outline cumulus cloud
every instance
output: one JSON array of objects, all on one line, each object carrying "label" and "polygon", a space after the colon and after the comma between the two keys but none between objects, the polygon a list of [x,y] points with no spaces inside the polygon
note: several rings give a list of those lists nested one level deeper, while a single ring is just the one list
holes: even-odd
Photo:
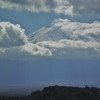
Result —
[{"label": "cumulus cloud", "polygon": [[38,45],[31,43],[30,44],[27,40],[27,38],[25,34],[23,29],[21,29],[20,25],[16,24],[18,25],[15,25],[9,22],[0,22],[0,57],[7,58],[12,58],[10,59],[14,58],[13,59],[16,57],[34,57],[35,55],[44,56],[48,56],[52,55],[51,50],[50,52],[48,48],[40,47]]},{"label": "cumulus cloud", "polygon": [[20,25],[15,25],[8,22],[0,22],[0,47],[10,47],[24,45],[27,41],[27,39],[24,33],[24,30],[20,28]]},{"label": "cumulus cloud", "polygon": [[[33,39],[36,39],[35,37],[39,37],[37,39],[33,44],[32,41],[33,43],[32,37],[30,41],[29,40],[28,36],[26,36],[24,31],[25,30],[21,29],[20,25],[16,25],[12,24],[9,22],[0,22],[0,58],[21,59],[19,58],[32,58],[32,59],[39,56],[47,56],[59,58],[64,58],[64,57],[69,59],[69,58],[73,59],[74,58],[93,58],[100,57],[100,22],[94,21],[96,22],[91,23],[87,23],[73,22],[67,19],[57,19],[52,22],[51,27],[47,27],[43,28],[43,32],[41,28],[39,31],[35,31],[37,32],[36,36],[34,35]],[[42,39],[40,39],[41,37]],[[39,38],[40,40],[38,40]]]},{"label": "cumulus cloud", "polygon": [[66,38],[73,40],[79,40],[88,41],[92,41],[99,42],[100,38],[100,29],[99,31],[100,26],[100,22],[96,21],[95,21],[92,23],[87,23],[73,22],[69,21],[71,20],[65,19],[56,19],[58,20],[54,20],[52,24],[53,29],[54,28],[59,27],[60,30],[66,34]]},{"label": "cumulus cloud", "polygon": [[58,13],[72,16],[75,15],[80,15],[78,14],[82,15],[84,14],[91,15],[95,15],[93,16],[99,15],[100,11],[100,0],[0,0],[0,7],[3,8],[14,9],[21,10],[25,10],[33,12],[46,12],[55,11],[53,12]]}]

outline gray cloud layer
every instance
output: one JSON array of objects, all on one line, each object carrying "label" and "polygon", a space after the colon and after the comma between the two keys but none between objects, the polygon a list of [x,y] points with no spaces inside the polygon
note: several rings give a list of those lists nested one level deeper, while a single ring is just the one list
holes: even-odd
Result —
[{"label": "gray cloud layer", "polygon": [[44,12],[48,12],[52,10],[53,11],[56,13],[61,13],[67,15],[71,15],[71,16],[79,14],[81,15],[85,14],[90,15],[95,15],[93,16],[99,15],[100,11],[100,0],[0,0],[0,7],[3,8],[13,9],[16,8],[18,10],[25,10],[33,12],[40,12],[40,11]]},{"label": "gray cloud layer", "polygon": [[94,15],[95,17],[95,14],[98,14],[99,16],[100,12],[100,0],[67,0],[72,4],[73,8],[73,12],[79,14],[83,14]]},{"label": "gray cloud layer", "polygon": [[53,9],[57,6],[56,2],[53,0],[2,0],[0,1],[1,7],[2,8],[7,8],[11,9],[16,8],[18,10],[27,10],[33,12],[40,12],[41,11],[48,12]]}]

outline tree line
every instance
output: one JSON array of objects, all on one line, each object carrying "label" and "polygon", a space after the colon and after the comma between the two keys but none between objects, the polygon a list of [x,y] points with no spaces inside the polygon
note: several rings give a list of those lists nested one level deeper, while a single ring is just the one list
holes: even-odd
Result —
[{"label": "tree line", "polygon": [[0,96],[0,100],[100,100],[100,89],[95,87],[90,87],[86,86],[83,88],[75,87],[59,86],[55,85],[57,86],[52,86],[46,87],[42,90],[38,90],[31,93],[30,95],[22,97],[16,97],[18,96],[14,97]]}]

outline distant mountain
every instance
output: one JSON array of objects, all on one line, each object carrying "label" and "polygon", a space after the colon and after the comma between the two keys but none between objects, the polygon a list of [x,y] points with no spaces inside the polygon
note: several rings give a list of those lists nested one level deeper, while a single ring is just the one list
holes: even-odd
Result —
[{"label": "distant mountain", "polygon": [[34,43],[42,41],[58,41],[62,39],[66,39],[69,38],[66,33],[67,32],[63,32],[60,28],[61,27],[54,27],[56,28],[50,27],[44,27],[28,35],[27,37],[29,41]]}]

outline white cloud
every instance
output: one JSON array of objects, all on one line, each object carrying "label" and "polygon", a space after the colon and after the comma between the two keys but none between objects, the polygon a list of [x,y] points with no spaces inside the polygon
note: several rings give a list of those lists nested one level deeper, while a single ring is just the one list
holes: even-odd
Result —
[{"label": "white cloud", "polygon": [[63,39],[58,42],[52,41],[46,41],[38,42],[37,44],[42,47],[49,48],[53,55],[53,57],[62,58],[74,59],[77,58],[75,59],[80,58],[93,58],[100,57],[100,43],[90,42],[85,42],[81,40],[76,40],[78,41],[71,40]]},{"label": "white cloud", "polygon": [[[38,42],[36,44],[40,46],[41,47],[48,48],[52,53],[53,57],[57,57],[59,58],[63,57],[70,58],[81,58],[100,57],[100,22],[95,21],[95,22],[91,23],[87,23],[73,22],[69,21],[71,20],[65,19],[56,19],[58,20],[54,20],[51,26],[52,27],[43,28],[43,31],[39,32],[39,35],[37,30],[37,35],[38,37],[36,41]],[[47,34],[45,33],[42,32],[47,32]],[[42,39],[42,40],[40,39],[41,37]],[[41,35],[43,34],[44,36]],[[34,37],[33,40],[35,37],[34,35]],[[51,37],[53,38],[50,38]]]},{"label": "white cloud", "polygon": [[67,38],[73,40],[79,40],[88,41],[92,41],[99,42],[100,40],[100,28],[99,30],[100,26],[100,22],[96,21],[95,21],[92,23],[87,23],[73,22],[69,21],[71,20],[65,19],[57,19],[59,20],[54,20],[52,24],[52,27],[57,28],[55,27],[59,27],[61,31],[66,33]]},{"label": "white cloud", "polygon": [[17,25],[12,24],[8,22],[0,22],[0,47],[8,47],[17,46],[24,45],[27,41],[27,39],[24,33],[24,30],[19,27],[21,26],[17,24]]},{"label": "white cloud", "polygon": [[35,55],[42,56],[51,56],[52,54],[50,50],[48,48],[40,47],[38,45],[31,43],[30,44],[27,40],[27,38],[25,34],[23,29],[21,29],[20,25],[16,25],[12,24],[9,22],[0,22],[0,57],[5,58],[16,59],[14,58],[18,57],[22,58],[27,57],[25,58],[30,57],[34,57]]},{"label": "white cloud", "polygon": [[[87,23],[73,22],[67,19],[57,19],[56,21],[55,19],[49,28],[43,28],[44,32],[48,32],[49,34],[43,34],[45,38],[41,37],[42,35],[42,31],[40,37],[37,32],[38,37],[39,38],[37,39],[42,38],[42,40],[38,42],[38,40],[35,44],[28,41],[23,29],[21,29],[20,25],[16,25],[12,24],[9,22],[0,22],[0,58],[19,59],[26,59],[32,58],[32,59],[39,56],[49,56],[59,58],[64,58],[64,57],[69,59],[69,58],[73,59],[74,58],[91,58],[100,57],[100,22],[94,21],[96,22],[91,23]],[[56,36],[59,40],[56,41],[52,40],[46,40],[44,39],[51,38],[47,36],[54,36],[56,39]],[[56,28],[57,32],[55,31]],[[58,33],[59,30],[60,33]],[[49,33],[51,32],[53,32],[53,33]],[[35,39],[35,36],[34,37]]]},{"label": "white cloud", "polygon": [[0,58],[4,58],[17,60],[21,60],[22,58],[22,60],[27,59],[33,59],[37,57],[44,56],[51,56],[52,54],[50,50],[48,48],[40,47],[38,45],[30,43],[28,43],[22,46],[13,47],[7,48],[0,48]]}]

